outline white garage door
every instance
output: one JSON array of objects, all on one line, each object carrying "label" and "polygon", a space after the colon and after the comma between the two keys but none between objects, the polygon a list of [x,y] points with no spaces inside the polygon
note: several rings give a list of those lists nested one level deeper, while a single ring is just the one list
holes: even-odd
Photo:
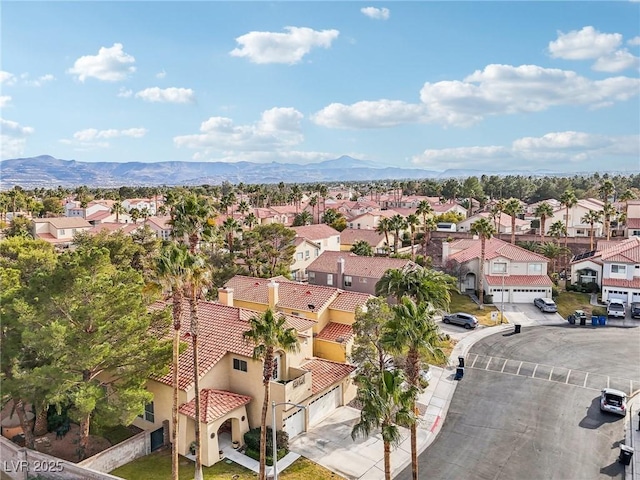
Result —
[{"label": "white garage door", "polygon": [[634,292],[633,294],[632,292],[632,302],[640,302],[640,293],[638,293]]},{"label": "white garage door", "polygon": [[309,408],[309,425],[311,426],[317,423],[333,412],[336,408],[340,406],[342,394],[340,385],[338,385],[317,399],[310,403]]},{"label": "white garage door", "polygon": [[300,409],[295,413],[284,420],[284,431],[288,433],[290,439],[292,439],[304,431],[304,410]]},{"label": "white garage door", "polygon": [[[500,288],[492,290],[493,300],[494,305],[499,304],[503,302],[508,303],[509,301],[509,291],[505,287],[504,291]],[[503,296],[504,294],[504,298],[503,300]]]},{"label": "white garage door", "polygon": [[607,300],[617,299],[622,301],[626,303],[628,299],[628,293],[624,291],[620,291],[610,290],[607,296]]},{"label": "white garage door", "polygon": [[512,296],[512,303],[532,303],[535,298],[542,297],[550,297],[551,293],[550,289],[538,288],[514,288]]}]

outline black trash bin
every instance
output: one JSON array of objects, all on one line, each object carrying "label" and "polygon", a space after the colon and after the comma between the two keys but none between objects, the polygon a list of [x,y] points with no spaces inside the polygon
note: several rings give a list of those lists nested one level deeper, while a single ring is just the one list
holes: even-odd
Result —
[{"label": "black trash bin", "polygon": [[631,461],[634,451],[634,449],[626,445],[622,444],[620,446],[619,462],[623,464],[624,465],[629,465]]},{"label": "black trash bin", "polygon": [[454,377],[454,380],[460,380],[463,378],[464,374],[464,368],[462,367],[457,367],[456,369],[456,373]]},{"label": "black trash bin", "polygon": [[516,334],[521,333],[521,325],[519,324],[515,324],[515,328],[514,333]]},{"label": "black trash bin", "polygon": [[581,326],[585,326],[586,324],[586,317],[580,317],[580,324]]},{"label": "black trash bin", "polygon": [[465,360],[463,356],[459,356],[458,359],[459,363],[459,367],[460,367],[464,368],[465,364]]},{"label": "black trash bin", "polygon": [[575,325],[576,318],[573,314],[568,317],[568,322],[573,325],[574,323]]}]

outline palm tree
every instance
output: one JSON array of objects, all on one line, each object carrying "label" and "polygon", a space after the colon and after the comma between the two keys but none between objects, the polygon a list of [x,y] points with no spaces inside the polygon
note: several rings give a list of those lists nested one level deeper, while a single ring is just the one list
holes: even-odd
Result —
[{"label": "palm tree", "polygon": [[240,201],[237,207],[237,211],[242,215],[244,216],[245,215],[249,212],[250,208],[249,204],[244,200],[243,200],[241,201]]},{"label": "palm tree", "polygon": [[[520,200],[516,198],[509,198],[505,203],[503,211],[511,216],[511,243],[515,246],[515,226],[517,215],[522,212],[522,204]],[[481,300],[481,306],[482,304],[482,298]]]},{"label": "palm tree", "polygon": [[119,216],[120,214],[124,214],[126,211],[124,207],[120,201],[116,201],[113,205],[111,210],[110,213],[115,214],[116,218],[116,223],[119,223]]},{"label": "palm tree", "polygon": [[369,243],[364,240],[356,240],[353,244],[350,250],[353,254],[354,253],[359,256],[373,256],[374,252],[372,247]]},{"label": "palm tree", "polygon": [[234,255],[234,239],[236,234],[242,232],[242,228],[239,222],[230,216],[225,219],[220,228],[221,233],[225,234],[225,238],[228,248],[232,259]]},{"label": "palm tree", "polygon": [[[478,289],[479,304],[479,308],[483,310],[484,292],[484,270],[486,258],[486,241],[494,236],[496,232],[494,227],[491,225],[490,221],[484,218],[481,218],[472,224],[470,230],[472,234],[479,236],[481,245],[479,272],[480,278]],[[506,203],[508,205],[510,201]]]},{"label": "palm tree", "polygon": [[[267,309],[264,313],[249,320],[250,330],[244,332],[244,338],[254,344],[253,359],[263,361],[263,377],[264,395],[261,418],[260,449],[260,461],[259,480],[266,480],[266,422],[269,403],[269,385],[273,376],[274,366],[274,359],[276,351],[281,350],[288,352],[296,352],[300,349],[297,334],[294,328],[287,328],[285,324],[286,320],[284,316],[275,317],[272,309]],[[272,425],[271,429],[276,429],[276,425]]]},{"label": "palm tree", "polygon": [[505,210],[506,200],[501,198],[495,203],[491,209],[490,215],[494,222],[495,229],[498,234],[500,231],[499,226],[501,222],[501,218],[502,214]]},{"label": "palm tree", "polygon": [[[416,412],[417,394],[427,386],[422,384],[422,365],[427,361],[446,361],[446,355],[439,346],[441,338],[437,326],[434,321],[437,310],[428,302],[415,303],[411,298],[403,297],[401,304],[394,306],[394,318],[386,324],[382,342],[392,354],[406,354],[405,370],[407,382],[411,387],[410,391],[414,394],[411,398],[411,411]],[[413,480],[418,480],[417,422],[412,422],[410,426],[411,434],[411,452],[412,476]]]},{"label": "palm tree", "polygon": [[429,218],[433,219],[435,213],[430,203],[426,200],[420,201],[416,210],[416,214],[422,216],[422,223],[424,231],[423,244],[423,249],[425,256],[428,240],[427,233],[429,230],[427,223],[428,219]]},{"label": "palm tree", "polygon": [[171,440],[172,448],[172,480],[178,480],[179,476],[178,437],[178,419],[179,393],[178,382],[179,374],[178,367],[179,363],[180,335],[183,291],[185,286],[187,275],[186,271],[188,252],[185,246],[171,243],[164,248],[156,262],[156,273],[161,284],[170,291],[172,302],[173,336],[172,381],[173,392]]},{"label": "palm tree", "polygon": [[594,248],[594,224],[601,221],[601,212],[593,210],[589,210],[581,219],[581,222],[590,224],[590,250],[592,251]]},{"label": "palm tree", "polygon": [[[318,197],[319,196],[315,195],[310,198],[309,203],[312,209],[312,223],[316,222],[315,221],[315,207],[318,203]],[[319,216],[319,205],[318,207],[318,218]]]},{"label": "palm tree", "polygon": [[546,221],[549,216],[550,218],[553,214],[553,209],[548,203],[544,202],[537,206],[533,214],[540,219],[540,229],[541,241],[544,241]]},{"label": "palm tree", "polygon": [[394,253],[397,254],[398,252],[398,245],[400,238],[400,231],[407,228],[407,223],[405,219],[402,215],[398,214],[392,216],[389,220],[389,229],[394,231],[395,235],[394,242]]},{"label": "palm tree", "polygon": [[601,184],[598,190],[600,197],[605,204],[610,203],[609,199],[615,191],[615,186],[612,180],[606,178]]},{"label": "palm tree", "polygon": [[612,217],[616,214],[616,210],[612,203],[605,203],[601,212],[601,213],[604,218],[604,227],[606,234],[606,239],[610,241],[611,231],[611,221]]},{"label": "palm tree", "polygon": [[387,248],[387,257],[390,253],[389,236],[390,227],[390,223],[388,218],[382,217],[379,221],[375,231],[384,234]]},{"label": "palm tree", "polygon": [[140,217],[140,210],[134,207],[132,207],[128,212],[130,216],[134,223],[135,224],[137,224],[137,221]]},{"label": "palm tree", "polygon": [[411,247],[411,260],[415,262],[415,256],[414,245],[416,226],[419,225],[420,221],[417,215],[413,214],[409,214],[406,218],[406,223],[410,231]]},{"label": "palm tree", "polygon": [[629,200],[637,199],[637,195],[630,189],[626,189],[620,196],[618,200],[622,202],[624,202],[625,206],[624,207],[624,212],[625,224],[628,213],[628,204]]},{"label": "palm tree", "polygon": [[552,237],[556,239],[556,243],[559,243],[559,238],[566,234],[566,226],[563,221],[558,220],[550,226],[548,234]]},{"label": "palm tree", "polygon": [[578,200],[574,193],[571,189],[568,189],[561,195],[560,200],[561,204],[565,206],[565,234],[564,232],[565,240],[565,248],[567,248],[568,242],[569,215],[569,209],[574,207],[577,204]]},{"label": "palm tree", "polygon": [[248,227],[249,230],[251,230],[258,224],[258,220],[256,216],[253,212],[250,212],[245,218],[243,224]]},{"label": "palm tree", "polygon": [[547,242],[539,245],[536,252],[540,253],[552,261],[552,274],[557,272],[556,264],[557,266],[557,259],[564,255],[568,254],[571,251],[566,247],[562,246],[558,243],[554,242]]},{"label": "palm tree", "polygon": [[151,216],[151,213],[148,207],[143,207],[140,211],[140,216],[143,220],[143,225],[146,225],[147,223],[148,218]]},{"label": "palm tree", "polygon": [[401,369],[379,371],[377,375],[358,374],[354,380],[358,388],[357,398],[362,405],[360,420],[352,429],[351,435],[354,440],[360,437],[368,437],[374,429],[380,428],[383,441],[384,455],[384,466],[385,480],[391,480],[391,447],[399,445],[401,441],[401,435],[397,425],[407,426],[417,421],[413,410],[411,410],[412,399],[415,394],[411,389],[403,389],[404,375]]},{"label": "palm tree", "polygon": [[303,211],[299,213],[294,217],[293,226],[299,226],[310,225],[313,221],[313,215],[306,210],[303,210]]},{"label": "palm tree", "polygon": [[419,303],[428,302],[436,308],[443,310],[447,309],[451,300],[450,291],[455,289],[455,278],[443,272],[427,269],[414,265],[408,265],[401,269],[388,269],[376,284],[375,295],[386,297],[393,296],[399,304],[403,296],[409,296]]}]

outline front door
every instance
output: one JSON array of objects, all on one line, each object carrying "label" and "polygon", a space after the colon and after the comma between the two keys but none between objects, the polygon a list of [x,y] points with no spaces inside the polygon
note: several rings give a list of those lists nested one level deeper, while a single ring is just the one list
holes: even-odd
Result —
[{"label": "front door", "polygon": [[163,446],[164,442],[164,427],[163,429],[162,427],[152,432],[151,433],[151,451],[153,451]]}]

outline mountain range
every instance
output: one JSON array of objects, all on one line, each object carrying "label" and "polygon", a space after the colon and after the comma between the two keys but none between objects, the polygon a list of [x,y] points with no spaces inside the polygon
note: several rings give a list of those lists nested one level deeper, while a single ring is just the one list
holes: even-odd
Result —
[{"label": "mountain range", "polygon": [[[88,162],[58,159],[48,155],[42,155],[36,157],[11,159],[0,161],[0,176],[2,189],[9,189],[16,185],[26,189],[38,188],[72,187],[81,186],[109,188],[123,186],[160,186],[219,184],[225,181],[235,184],[242,182],[246,184],[267,183],[303,183],[349,181],[367,181],[393,179],[456,178],[481,175],[487,173],[475,170],[458,170],[450,169],[443,172],[413,168],[405,168],[385,166],[347,156],[312,164],[239,162],[235,163],[217,162],[195,162],[173,161],[148,163],[138,162]],[[536,172],[536,175],[554,175],[549,172]]]}]

